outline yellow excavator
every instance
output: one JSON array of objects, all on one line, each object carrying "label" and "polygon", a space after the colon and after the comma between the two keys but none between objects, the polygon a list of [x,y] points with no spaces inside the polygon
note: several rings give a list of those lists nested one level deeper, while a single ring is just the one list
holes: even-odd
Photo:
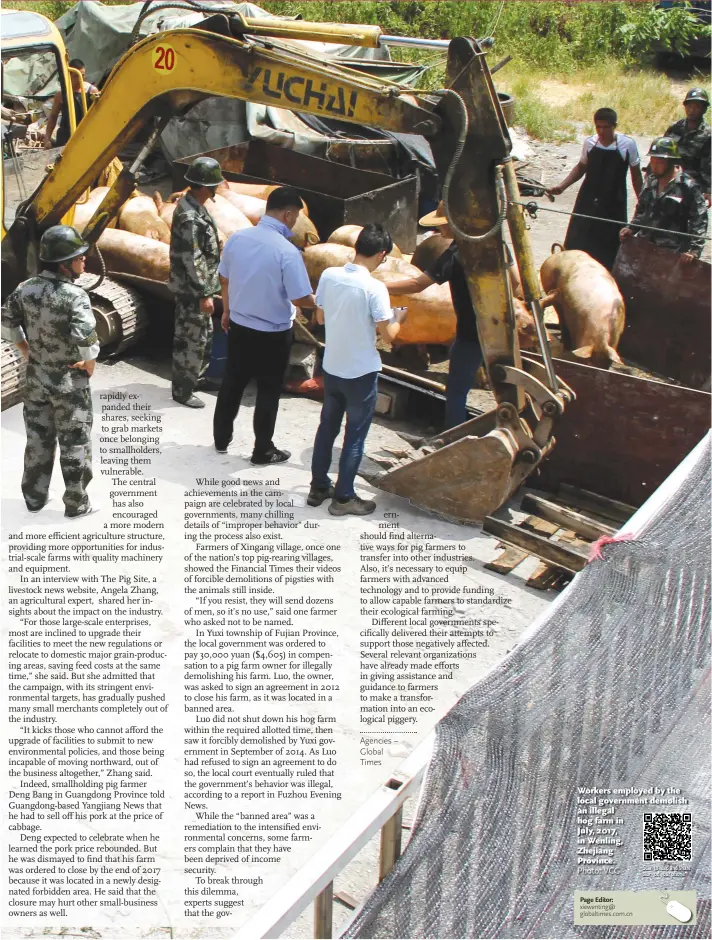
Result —
[{"label": "yellow excavator", "polygon": [[[292,41],[303,40],[376,47],[386,39],[378,26],[309,23],[276,18],[253,20],[236,13],[218,12],[193,27],[162,32],[135,43],[113,69],[96,104],[88,112],[32,193],[15,207],[15,218],[2,239],[2,296],[37,270],[39,237],[47,227],[71,219],[72,208],[96,177],[142,131],[153,128],[131,167],[123,169],[83,232],[93,244],[133,191],[137,173],[169,120],[209,96],[224,96],[427,137],[442,181],[443,200],[468,280],[489,380],[498,405],[493,411],[450,430],[427,442],[412,458],[382,474],[377,484],[425,509],[462,522],[479,522],[509,498],[553,446],[553,427],[574,394],[555,375],[543,325],[540,292],[510,153],[510,138],[486,60],[485,43],[471,38],[455,38],[448,44],[448,88],[426,94],[323,60]],[[503,227],[507,221],[525,295],[534,315],[543,362],[521,356],[506,268]],[[68,87],[68,71],[63,58],[58,67],[64,88]]]}]

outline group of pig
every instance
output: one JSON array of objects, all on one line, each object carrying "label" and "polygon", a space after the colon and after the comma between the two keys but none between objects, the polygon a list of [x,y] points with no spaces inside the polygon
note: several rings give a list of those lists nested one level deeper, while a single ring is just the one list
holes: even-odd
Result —
[{"label": "group of pig", "polygon": [[[98,243],[108,271],[130,274],[161,282],[168,281],[170,267],[169,250],[172,219],[178,203],[185,191],[175,192],[164,202],[158,192],[151,196],[137,191],[122,207],[118,216],[101,235]],[[226,183],[222,184],[205,206],[215,221],[221,245],[234,233],[257,223],[266,210],[266,200],[269,192],[278,186]],[[91,191],[87,199],[75,205],[74,224],[80,231],[84,229],[108,191],[108,187],[98,187]],[[318,243],[320,237],[305,208],[301,213],[294,230],[294,242],[301,248]]]},{"label": "group of pig", "polygon": [[[605,369],[620,361],[617,348],[625,323],[625,304],[614,279],[604,267],[583,251],[563,251],[555,244],[540,270],[544,306],[553,306],[558,316],[562,340],[549,336],[555,356],[573,356]],[[151,196],[138,192],[123,205],[119,215],[103,233],[98,241],[107,269],[166,283],[170,270],[169,248],[172,217],[183,192],[174,193],[164,202],[158,192]],[[456,320],[448,284],[433,285],[419,294],[393,299],[394,304],[408,307],[408,314],[398,338],[398,345],[447,345],[455,338]],[[265,211],[267,197],[276,185],[224,182],[206,205],[216,224],[222,245],[235,232],[258,223]],[[345,225],[333,232],[326,243],[319,245],[319,236],[305,205],[294,228],[294,242],[301,250],[314,289],[324,269],[353,260],[355,243],[361,226]],[[385,282],[427,271],[451,242],[436,233],[421,243],[412,257],[402,255],[397,245],[374,276]],[[538,343],[533,316],[522,300],[513,298],[520,345],[523,350],[537,350]],[[99,186],[75,207],[75,224],[81,232],[109,190]]]}]

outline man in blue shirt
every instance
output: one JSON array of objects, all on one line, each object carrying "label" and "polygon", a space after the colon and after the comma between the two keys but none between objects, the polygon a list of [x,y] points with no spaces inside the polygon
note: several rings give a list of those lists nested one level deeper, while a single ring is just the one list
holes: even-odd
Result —
[{"label": "man in blue shirt", "polygon": [[[326,338],[323,362],[324,400],[319,427],[315,439],[312,463],[312,481],[307,503],[316,507],[331,497],[329,512],[333,515],[368,515],[376,509],[376,502],[355,495],[354,485],[376,404],[378,375],[381,370],[381,359],[376,347],[376,330],[389,342],[397,337],[405,312],[400,310],[395,318],[390,305],[388,290],[384,284],[371,277],[371,273],[381,264],[394,245],[390,234],[379,224],[369,224],[363,228],[356,242],[354,262],[340,267],[327,268],[322,274],[316,293],[317,321],[325,325]],[[347,420],[336,485],[332,486],[329,474],[334,442],[340,430],[344,414]]]},{"label": "man in blue shirt", "polygon": [[233,428],[245,388],[253,377],[256,381],[257,394],[253,420],[255,439],[251,462],[259,466],[289,460],[291,453],[276,448],[272,439],[276,421],[282,384],[288,364],[296,307],[313,308],[316,303],[301,253],[289,240],[303,204],[301,197],[292,188],[282,187],[269,194],[265,214],[255,227],[238,231],[226,243],[218,270],[223,302],[222,328],[228,335],[228,354],[225,375],[218,395],[214,416],[214,443],[218,453],[225,453],[233,437]]}]

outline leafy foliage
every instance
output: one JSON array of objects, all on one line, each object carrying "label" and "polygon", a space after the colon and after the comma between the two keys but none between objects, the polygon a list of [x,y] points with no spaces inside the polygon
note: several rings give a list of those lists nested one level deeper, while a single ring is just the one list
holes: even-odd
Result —
[{"label": "leafy foliage", "polygon": [[687,7],[679,6],[663,9],[647,4],[641,4],[639,8],[633,11],[631,19],[619,26],[616,37],[620,54],[627,59],[645,59],[658,50],[668,50],[685,55],[688,51],[692,40],[697,37],[710,37],[710,28],[700,23]]},{"label": "leafy foliage", "polygon": [[309,20],[379,24],[385,33],[433,38],[449,38],[459,35],[485,36],[495,32],[498,53],[515,55],[536,68],[548,68],[554,71],[574,71],[594,64],[607,56],[613,56],[628,63],[648,59],[661,49],[686,53],[692,37],[709,35],[709,29],[698,22],[686,3],[662,11],[650,0],[639,2],[575,2],[568,0],[549,2],[499,2],[492,0],[477,2],[332,2],[265,2],[264,6],[277,15],[293,15],[300,13]]},{"label": "leafy foliage", "polygon": [[[453,2],[391,2],[384,0],[301,0],[256,0],[274,15],[301,15],[310,21],[378,24],[386,34],[445,39],[460,35],[482,37],[494,34],[497,42],[489,57],[491,65],[508,54],[514,61],[497,76],[498,85],[516,94],[516,124],[524,126],[531,135],[547,140],[571,139],[574,121],[589,123],[592,112],[602,103],[618,110],[621,131],[652,134],[668,124],[680,109],[663,76],[638,68],[660,51],[686,52],[693,37],[709,36],[710,30],[696,19],[685,1],[663,11],[653,0],[580,2],[576,0],[504,0],[484,0]],[[420,88],[429,89],[442,88],[446,83],[445,54],[439,51],[397,48],[395,58],[429,65]],[[58,2],[24,2],[20,0],[2,0],[6,8],[31,9],[55,20],[74,5],[70,0]],[[543,82],[568,82],[581,91],[564,104],[547,104]],[[128,0],[103,0],[112,4]]]},{"label": "leafy foliage", "polygon": [[[26,10],[38,13],[53,21],[57,20],[75,4],[70,0],[37,0],[37,3],[32,0],[3,0],[2,6],[7,9],[13,9]],[[115,5],[126,2],[126,0],[103,0],[105,4]]]},{"label": "leafy foliage", "polygon": [[[375,0],[336,0],[332,2],[285,2],[281,0],[268,0],[261,5],[276,15],[301,15],[312,21],[379,24],[385,33],[433,38],[449,38],[460,35],[485,36],[495,32],[498,53],[515,55],[536,68],[548,68],[554,71],[572,71],[595,64],[603,57],[613,56],[628,63],[647,59],[660,49],[686,53],[692,37],[710,35],[709,27],[701,25],[685,2],[663,11],[652,0],[592,2],[575,2],[571,0],[548,0],[544,2],[481,0],[474,2],[390,2]],[[4,7],[33,10],[55,20],[74,4],[68,0],[37,2],[18,0],[5,0]],[[114,5],[123,0],[103,0]]]}]

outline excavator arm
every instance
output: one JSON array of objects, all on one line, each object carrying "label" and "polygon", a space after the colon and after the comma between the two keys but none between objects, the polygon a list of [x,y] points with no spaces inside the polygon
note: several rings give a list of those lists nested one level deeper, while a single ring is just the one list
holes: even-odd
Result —
[{"label": "excavator arm", "polygon": [[133,47],[115,66],[99,98],[65,146],[62,156],[35,193],[29,208],[41,228],[57,223],[97,175],[155,118],[167,118],[183,112],[207,97],[222,96],[430,137],[438,132],[441,120],[433,113],[433,106],[418,102],[397,85],[376,83],[356,71],[327,64],[274,43],[267,45],[237,40],[196,29],[180,29],[151,36]]},{"label": "excavator arm", "polygon": [[[453,39],[448,49],[449,90],[417,97],[408,89],[326,61],[280,39],[348,41],[363,45],[377,45],[379,28],[248,20],[223,16],[212,16],[197,28],[168,31],[147,38],[130,49],[113,69],[100,99],[87,114],[32,197],[22,207],[3,244],[3,280],[10,287],[35,269],[40,232],[61,220],[95,178],[145,126],[157,126],[133,167],[122,173],[87,226],[85,236],[94,241],[131,192],[136,182],[132,174],[168,119],[210,96],[231,97],[429,138],[443,185],[443,196],[468,279],[486,365],[498,407],[484,434],[470,422],[430,443],[421,458],[390,471],[378,482],[383,488],[408,497],[421,506],[462,521],[478,521],[502,504],[552,445],[551,428],[571,394],[559,387],[551,365],[537,302],[540,290],[520,209],[510,205],[519,194],[510,159],[510,139],[482,48],[474,39]],[[531,302],[539,324],[545,368],[521,359],[506,272],[502,228],[509,209],[513,245],[523,279],[525,296]]]}]

